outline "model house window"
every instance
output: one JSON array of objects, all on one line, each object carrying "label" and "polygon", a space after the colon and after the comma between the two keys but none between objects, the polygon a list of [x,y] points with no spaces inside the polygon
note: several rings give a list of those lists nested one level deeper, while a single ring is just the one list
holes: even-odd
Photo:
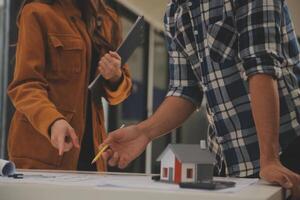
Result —
[{"label": "model house window", "polygon": [[163,168],[163,177],[166,177],[164,178],[168,177],[168,168]]},{"label": "model house window", "polygon": [[193,169],[189,168],[187,170],[187,177],[188,179],[192,179],[193,177]]}]

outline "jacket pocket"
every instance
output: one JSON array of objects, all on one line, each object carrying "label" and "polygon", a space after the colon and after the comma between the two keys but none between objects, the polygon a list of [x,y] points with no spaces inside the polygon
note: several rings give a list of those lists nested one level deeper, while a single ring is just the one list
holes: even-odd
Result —
[{"label": "jacket pocket", "polygon": [[54,72],[59,74],[66,75],[79,74],[82,70],[83,66],[84,48],[84,43],[79,37],[67,35],[49,34],[49,58],[48,60],[50,65],[49,66],[51,72]]},{"label": "jacket pocket", "polygon": [[218,63],[223,63],[226,61],[231,61],[236,59],[237,57],[238,41],[238,34],[235,28],[234,22],[234,18],[230,16],[209,26],[208,27],[207,33],[208,45],[210,53],[210,56],[212,60]]}]

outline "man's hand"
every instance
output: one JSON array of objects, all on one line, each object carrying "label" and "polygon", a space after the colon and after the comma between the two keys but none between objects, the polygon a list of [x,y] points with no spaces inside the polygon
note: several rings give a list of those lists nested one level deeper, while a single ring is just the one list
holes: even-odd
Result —
[{"label": "man's hand", "polygon": [[267,162],[269,163],[261,165],[260,177],[269,182],[272,183],[281,185],[283,188],[292,190],[293,199],[295,200],[299,200],[300,198],[300,175],[297,174],[284,167],[279,161],[276,161],[272,162]]},{"label": "man's hand", "polygon": [[121,63],[121,57],[115,52],[109,52],[102,57],[98,64],[98,69],[101,75],[112,84],[118,83],[122,76]]},{"label": "man's hand", "polygon": [[269,182],[279,184],[283,187],[288,189],[292,189],[293,195],[296,199],[300,199],[300,194],[299,190],[300,180],[299,175],[292,172],[286,168],[280,163],[279,158],[279,135],[280,113],[278,86],[277,80],[273,79],[273,77],[268,75],[262,74],[257,74],[249,77],[249,83],[251,102],[252,111],[258,135],[259,144],[260,152],[260,165],[261,169],[260,174],[261,178],[262,178]]},{"label": "man's hand", "polygon": [[[190,101],[183,98],[177,97],[167,97],[164,101],[152,116],[146,120],[136,125],[120,129],[108,134],[108,137],[103,143],[100,147],[100,149],[107,145],[110,147],[107,151],[102,154],[103,160],[109,160],[108,163],[109,165],[114,166],[118,165],[119,168],[125,168],[129,163],[140,155],[145,149],[150,141],[163,135],[178,127],[193,113],[196,108]],[[180,115],[178,115],[178,110],[180,110]]]},{"label": "man's hand", "polygon": [[122,169],[128,166],[129,163],[140,155],[144,151],[147,146],[147,144],[151,141],[149,137],[138,128],[138,126],[130,126],[125,128],[119,129],[111,133],[110,133],[108,137],[99,148],[100,150],[104,146],[108,144],[110,148],[102,154],[102,158],[107,161],[110,166],[117,166]]},{"label": "man's hand", "polygon": [[60,157],[61,156],[62,156],[64,152],[66,152],[70,151],[73,147],[74,145],[76,148],[80,148],[78,138],[74,130],[67,121],[63,120],[57,120],[51,127],[51,143],[54,147],[58,149]]}]

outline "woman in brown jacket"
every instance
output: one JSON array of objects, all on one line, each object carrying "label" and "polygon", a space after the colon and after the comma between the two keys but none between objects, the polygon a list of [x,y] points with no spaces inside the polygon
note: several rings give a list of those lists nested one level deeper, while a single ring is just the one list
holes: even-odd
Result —
[{"label": "woman in brown jacket", "polygon": [[118,104],[129,96],[132,85],[127,67],[120,68],[120,58],[114,51],[121,41],[121,33],[118,19],[115,13],[100,0],[26,0],[22,5],[18,22],[19,32],[14,78],[8,89],[8,94],[17,110],[12,118],[8,141],[9,160],[13,160],[18,168],[42,169],[85,170],[106,170],[105,165],[101,159],[92,167],[90,163],[99,145],[105,137],[103,110],[101,99],[90,96],[87,87],[93,78],[100,72],[103,77],[102,88],[97,95],[101,95],[112,105]]}]

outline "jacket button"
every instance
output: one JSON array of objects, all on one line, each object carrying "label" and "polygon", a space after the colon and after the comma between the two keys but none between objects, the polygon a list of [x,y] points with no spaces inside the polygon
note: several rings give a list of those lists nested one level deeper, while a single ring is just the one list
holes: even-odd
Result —
[{"label": "jacket button", "polygon": [[73,16],[71,16],[70,19],[73,23],[74,22],[76,21],[76,18]]},{"label": "jacket button", "polygon": [[102,17],[101,16],[97,16],[96,19],[96,23],[98,27],[102,26]]}]

